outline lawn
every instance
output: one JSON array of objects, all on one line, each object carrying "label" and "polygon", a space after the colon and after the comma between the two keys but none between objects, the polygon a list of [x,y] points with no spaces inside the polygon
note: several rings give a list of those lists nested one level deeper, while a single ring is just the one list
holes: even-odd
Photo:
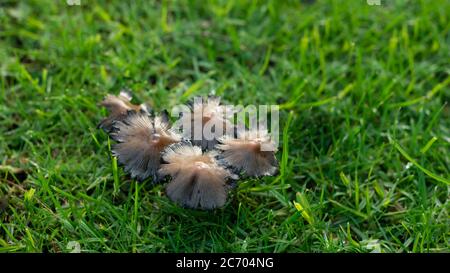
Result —
[{"label": "lawn", "polygon": [[[381,1],[381,5],[368,5],[366,0],[343,1],[237,1],[80,1],[80,6],[52,0],[15,1],[7,0],[0,3],[0,252],[271,252],[450,252],[450,246],[450,64],[450,1]],[[169,200],[161,183],[155,186],[149,181],[136,183],[118,167],[110,152],[112,140],[95,126],[107,113],[98,104],[107,93],[117,94],[123,87],[133,91],[136,103],[147,102],[156,110],[168,109],[197,95],[206,95],[213,91],[230,104],[280,105],[280,132],[279,152],[280,170],[279,176],[244,180],[232,191],[224,208],[211,211],[183,209]]]}]

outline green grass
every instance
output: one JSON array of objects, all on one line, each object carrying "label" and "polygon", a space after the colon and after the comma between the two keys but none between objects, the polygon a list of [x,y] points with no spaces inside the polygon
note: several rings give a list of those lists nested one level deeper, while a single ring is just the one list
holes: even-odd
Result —
[{"label": "green grass", "polygon": [[[69,252],[68,242],[77,241],[83,252],[368,252],[449,252],[450,232],[449,203],[450,155],[450,36],[450,1],[382,1],[382,6],[368,6],[365,1],[318,1],[308,5],[300,1],[128,1],[81,1],[81,6],[69,6],[63,1],[7,1],[0,3],[0,166],[0,252]],[[106,93],[116,93],[126,86],[135,92],[137,102],[147,101],[158,110],[169,108],[196,95],[204,95],[213,90],[231,104],[280,104],[280,176],[241,182],[223,209],[208,212],[183,209],[168,200],[161,185],[153,187],[150,182],[137,184],[129,179],[111,158],[107,136],[94,127],[106,112],[97,105]],[[27,171],[27,178],[11,175],[13,166]]]}]

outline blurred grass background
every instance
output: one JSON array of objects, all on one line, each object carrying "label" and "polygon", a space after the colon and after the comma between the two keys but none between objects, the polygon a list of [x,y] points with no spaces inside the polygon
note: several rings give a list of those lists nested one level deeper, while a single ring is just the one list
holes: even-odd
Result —
[{"label": "blurred grass background", "polygon": [[[0,252],[70,252],[75,241],[86,252],[449,252],[450,233],[449,207],[450,151],[449,1],[381,1],[381,6],[370,6],[365,0],[345,1],[257,1],[94,1],[80,0],[80,5],[70,5],[65,1],[40,0],[22,1],[3,0],[0,4]],[[209,212],[182,209],[168,200],[161,185],[137,184],[116,167],[111,158],[106,135],[94,127],[106,113],[97,104],[108,93],[116,93],[123,88],[130,88],[136,96],[135,102],[147,102],[159,111],[195,95],[205,95],[213,90],[231,104],[279,104],[282,110],[280,124],[282,131],[280,151],[281,172],[278,177],[243,181],[231,195],[225,208]]]}]

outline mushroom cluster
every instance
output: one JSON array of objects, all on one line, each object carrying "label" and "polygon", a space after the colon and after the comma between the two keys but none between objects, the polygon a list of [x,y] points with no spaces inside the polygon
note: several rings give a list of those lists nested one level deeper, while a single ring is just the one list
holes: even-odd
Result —
[{"label": "mushroom cluster", "polygon": [[167,111],[157,114],[144,104],[136,105],[131,103],[132,97],[130,93],[122,91],[118,96],[107,95],[101,103],[108,111],[108,116],[99,123],[98,128],[102,129],[116,142],[112,148],[112,153],[117,159],[119,163],[132,178],[141,181],[151,178],[153,182],[169,181],[166,187],[166,194],[173,201],[184,207],[207,210],[222,207],[226,202],[228,193],[240,176],[260,177],[274,175],[278,169],[278,163],[275,155],[277,148],[266,130],[250,130],[243,128],[238,128],[227,118],[225,106],[221,104],[219,97],[198,98],[194,99],[189,108],[190,115],[181,115],[180,120],[182,124],[193,124],[195,119],[200,122],[201,129],[211,124],[221,124],[224,130],[212,130],[212,137],[205,137],[202,129],[200,139],[194,137],[193,127],[181,134],[172,128]]}]

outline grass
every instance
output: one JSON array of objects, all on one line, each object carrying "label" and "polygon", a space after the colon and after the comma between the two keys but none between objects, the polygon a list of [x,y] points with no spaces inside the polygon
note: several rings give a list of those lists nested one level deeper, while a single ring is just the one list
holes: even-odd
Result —
[{"label": "grass", "polygon": [[[450,3],[446,1],[382,1],[382,6],[368,6],[365,1],[320,1],[310,4],[299,1],[81,1],[81,6],[68,6],[65,1],[6,1],[0,4],[0,186],[0,252],[70,252],[77,243],[84,252],[449,252],[450,232],[449,212],[450,146],[450,65]],[[97,105],[106,93],[116,93],[125,86],[135,92],[137,102],[148,102],[160,111],[197,95],[206,95],[212,90],[232,104],[280,104],[280,175],[259,180],[245,180],[233,191],[225,208],[209,212],[182,209],[168,200],[161,185],[153,187],[149,181],[139,185],[128,178],[112,159],[107,136],[94,127],[106,112]]]}]

